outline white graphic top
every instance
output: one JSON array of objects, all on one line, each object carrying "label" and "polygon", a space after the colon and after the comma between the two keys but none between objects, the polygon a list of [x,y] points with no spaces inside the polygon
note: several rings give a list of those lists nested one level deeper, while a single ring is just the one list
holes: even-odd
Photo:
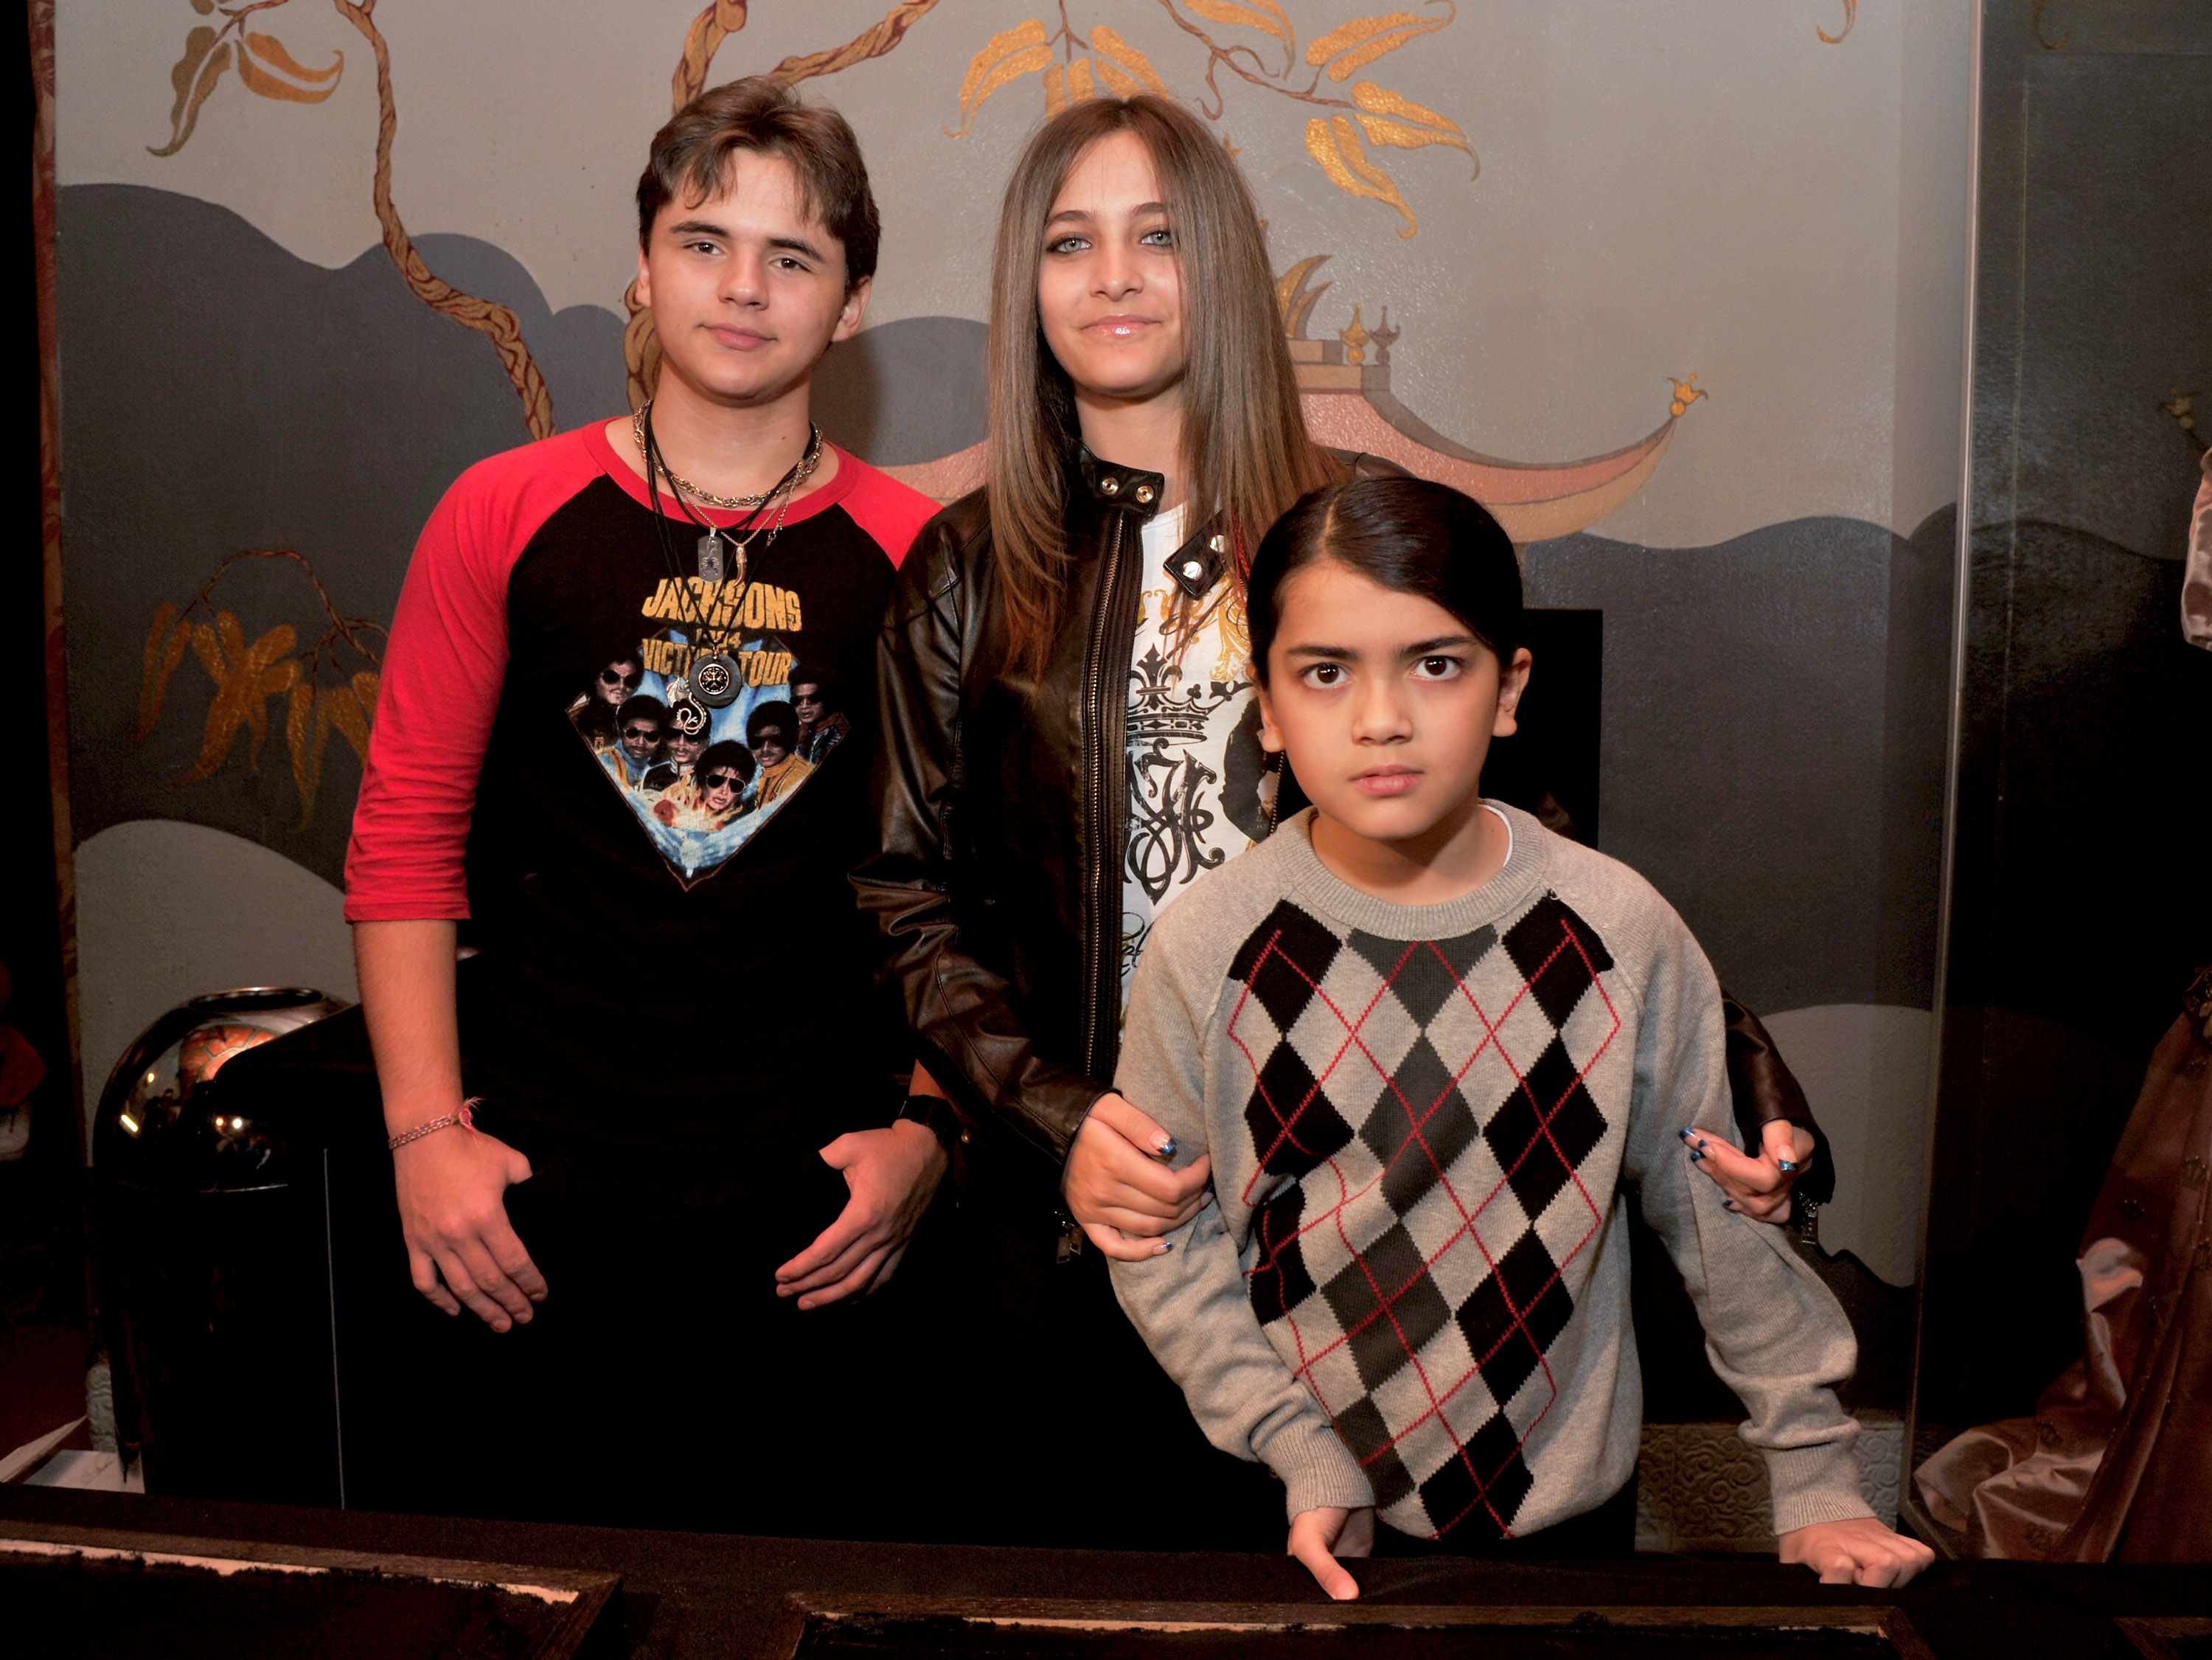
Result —
[{"label": "white graphic top", "polygon": [[1132,650],[1127,731],[1127,828],[1123,879],[1121,978],[1124,1006],[1134,967],[1154,920],[1190,883],[1252,845],[1266,830],[1264,758],[1260,751],[1243,603],[1225,556],[1218,555],[1218,579],[1194,601],[1170,578],[1166,562],[1185,542],[1187,510],[1181,507],[1157,516],[1143,528],[1140,609]]}]

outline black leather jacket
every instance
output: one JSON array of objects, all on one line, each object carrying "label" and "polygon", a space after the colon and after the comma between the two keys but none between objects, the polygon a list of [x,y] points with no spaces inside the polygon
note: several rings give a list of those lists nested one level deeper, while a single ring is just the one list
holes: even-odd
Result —
[{"label": "black leather jacket", "polygon": [[[1142,528],[1160,503],[1162,476],[1100,461],[1084,453],[1071,476],[1068,533],[1072,593],[1066,619],[1041,676],[1013,671],[984,493],[963,497],[929,522],[902,563],[878,654],[883,733],[875,781],[883,847],[853,878],[860,905],[879,921],[887,962],[926,1064],[986,1146],[1006,1128],[1058,1168],[1091,1107],[1109,1089],[1118,1053],[1122,848],[1127,836],[1126,678],[1139,611]],[[1750,1133],[1766,1117],[1810,1122],[1803,1098],[1753,1017],[1730,1001],[1729,1054],[1738,1117]],[[1232,576],[1204,526],[1167,563],[1171,575],[1195,597]],[[1366,456],[1345,459],[1362,475],[1398,475],[1393,463]],[[1820,1158],[1799,1185],[1807,1191],[1829,1175]]]},{"label": "black leather jacket", "polygon": [[[1071,475],[1068,549],[1072,575],[1067,617],[1041,676],[1015,672],[983,492],[955,502],[926,527],[903,563],[887,618],[878,663],[884,736],[876,775],[883,850],[853,878],[861,906],[878,918],[924,1061],[967,1116],[1007,1127],[1057,1164],[1112,1075],[1118,1049],[1127,672],[1138,617],[1142,529],[1160,503],[1162,476],[1102,462],[1084,453]],[[1201,532],[1170,562],[1174,569],[1197,561],[1205,586],[1230,579],[1226,556]]]}]

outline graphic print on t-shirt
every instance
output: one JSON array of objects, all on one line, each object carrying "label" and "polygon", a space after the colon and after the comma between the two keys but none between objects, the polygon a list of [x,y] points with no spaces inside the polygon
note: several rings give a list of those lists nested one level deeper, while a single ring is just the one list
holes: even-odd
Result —
[{"label": "graphic print on t-shirt", "polygon": [[721,868],[804,785],[852,727],[848,714],[835,707],[834,681],[803,665],[793,639],[804,629],[803,606],[797,593],[762,581],[711,581],[664,579],[641,608],[651,628],[633,650],[602,666],[567,708],[577,732],[681,885],[688,890]]}]

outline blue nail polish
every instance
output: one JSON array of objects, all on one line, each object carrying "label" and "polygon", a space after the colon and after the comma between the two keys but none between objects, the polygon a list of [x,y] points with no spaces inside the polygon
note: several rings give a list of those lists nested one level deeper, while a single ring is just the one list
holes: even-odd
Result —
[{"label": "blue nail polish", "polygon": [[1799,1169],[1795,1162],[1786,1159],[1778,1161],[1779,1169],[1785,1173],[1794,1173]]},{"label": "blue nail polish", "polygon": [[1172,1159],[1177,1151],[1177,1144],[1174,1137],[1168,1137],[1159,1145],[1156,1155],[1164,1159]]},{"label": "blue nail polish", "polygon": [[1689,1153],[1692,1163],[1702,1162],[1705,1155],[1701,1152],[1693,1150]]},{"label": "blue nail polish", "polygon": [[1724,1208],[1733,1211],[1736,1209],[1735,1202],[1730,1199],[1724,1199],[1723,1201]]},{"label": "blue nail polish", "polygon": [[1167,1254],[1172,1252],[1174,1246],[1172,1241],[1164,1241],[1158,1254]]},{"label": "blue nail polish", "polygon": [[1694,1133],[1691,1128],[1684,1128],[1679,1131],[1680,1137],[1686,1142],[1694,1140]]}]

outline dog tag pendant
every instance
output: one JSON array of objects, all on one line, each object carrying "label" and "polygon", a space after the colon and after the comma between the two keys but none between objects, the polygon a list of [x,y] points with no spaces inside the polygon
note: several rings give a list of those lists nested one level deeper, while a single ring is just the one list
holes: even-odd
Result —
[{"label": "dog tag pendant", "polygon": [[701,538],[697,544],[697,575],[705,582],[720,584],[724,579],[724,555],[722,541],[716,532],[710,531]]}]

